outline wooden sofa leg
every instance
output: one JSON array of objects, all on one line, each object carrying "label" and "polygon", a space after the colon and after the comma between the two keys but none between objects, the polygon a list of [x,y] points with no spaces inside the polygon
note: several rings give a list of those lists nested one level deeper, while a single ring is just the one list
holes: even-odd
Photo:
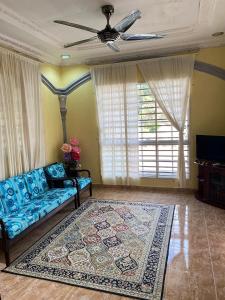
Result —
[{"label": "wooden sofa leg", "polygon": [[90,197],[92,197],[92,183],[90,183],[89,192],[90,190]]},{"label": "wooden sofa leg", "polygon": [[3,238],[2,242],[3,244],[3,250],[5,257],[5,261],[7,268],[10,264],[10,259],[9,248],[9,244],[8,240],[7,240]]},{"label": "wooden sofa leg", "polygon": [[77,195],[78,208],[80,205],[80,194],[78,190]]},{"label": "wooden sofa leg", "polygon": [[9,246],[10,240],[9,242],[8,236],[6,232],[5,226],[4,222],[0,219],[0,227],[2,234],[2,247],[5,257],[6,266],[9,266],[10,265],[10,261]]},{"label": "wooden sofa leg", "polygon": [[74,204],[76,210],[78,208],[77,201],[77,195],[75,195],[74,198]]}]

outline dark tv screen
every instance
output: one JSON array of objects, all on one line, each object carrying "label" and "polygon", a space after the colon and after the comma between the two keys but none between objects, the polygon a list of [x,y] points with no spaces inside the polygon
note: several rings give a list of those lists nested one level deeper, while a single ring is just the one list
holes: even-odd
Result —
[{"label": "dark tv screen", "polygon": [[197,159],[200,160],[205,160],[218,162],[223,163],[225,163],[225,136],[217,136],[201,135],[197,135],[196,138],[196,145]]}]

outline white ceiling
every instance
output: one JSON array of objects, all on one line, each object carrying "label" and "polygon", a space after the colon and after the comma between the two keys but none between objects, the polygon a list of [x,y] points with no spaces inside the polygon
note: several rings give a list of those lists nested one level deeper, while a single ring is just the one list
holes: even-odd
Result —
[{"label": "white ceiling", "polygon": [[45,61],[57,64],[62,64],[60,55],[64,53],[71,53],[71,59],[66,62],[70,64],[77,63],[97,63],[117,59],[125,59],[131,57],[135,57],[139,58],[182,49],[189,49],[213,46],[218,46],[225,45],[225,35],[216,38],[211,36],[213,32],[225,31],[225,20],[224,16],[225,8],[225,0],[140,0],[136,1],[126,0],[111,0],[110,4],[114,5],[115,12],[110,21],[111,25],[115,25],[131,11],[138,8],[142,13],[142,18],[138,20],[126,33],[166,33],[166,37],[160,40],[138,41],[126,41],[119,40],[118,45],[121,50],[119,53],[114,53],[98,40],[94,41],[67,49],[62,48],[64,44],[92,37],[94,34],[81,30],[53,23],[55,19],[65,20],[95,28],[99,30],[104,29],[106,22],[105,18],[101,11],[100,6],[110,3],[103,0],[18,0],[0,0],[0,44],[8,47],[12,47],[18,50],[37,57]]}]

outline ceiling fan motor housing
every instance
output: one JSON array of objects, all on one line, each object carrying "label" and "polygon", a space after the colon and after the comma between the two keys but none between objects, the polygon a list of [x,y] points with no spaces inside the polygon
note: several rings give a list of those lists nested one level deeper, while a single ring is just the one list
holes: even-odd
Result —
[{"label": "ceiling fan motor housing", "polygon": [[102,12],[105,16],[107,20],[107,24],[104,30],[100,31],[97,33],[98,37],[103,43],[112,42],[116,40],[119,36],[119,33],[109,25],[109,21],[110,17],[114,12],[114,7],[111,5],[105,5],[101,7],[102,11]]},{"label": "ceiling fan motor housing", "polygon": [[106,43],[111,41],[115,41],[119,36],[119,34],[115,29],[108,27],[105,28],[105,29],[97,33],[98,37],[101,41],[101,42]]}]

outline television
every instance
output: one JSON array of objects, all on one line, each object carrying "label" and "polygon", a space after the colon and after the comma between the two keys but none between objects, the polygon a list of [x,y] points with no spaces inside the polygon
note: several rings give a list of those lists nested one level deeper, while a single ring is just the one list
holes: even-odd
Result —
[{"label": "television", "polygon": [[216,162],[221,163],[225,163],[225,136],[221,136],[201,135],[196,135],[196,149],[197,159],[199,160],[203,160]]}]

